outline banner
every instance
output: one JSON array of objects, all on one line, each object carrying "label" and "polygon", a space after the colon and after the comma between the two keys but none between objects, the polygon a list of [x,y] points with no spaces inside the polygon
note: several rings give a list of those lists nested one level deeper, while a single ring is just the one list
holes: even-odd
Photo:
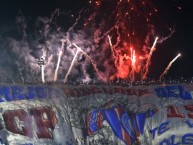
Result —
[{"label": "banner", "polygon": [[193,84],[152,85],[148,86],[128,86],[130,87],[102,85],[101,86],[89,85],[71,86],[63,85],[48,85],[36,84],[32,85],[12,84],[0,84],[0,144],[9,145],[96,145],[103,144],[107,145],[111,144],[126,145],[178,145],[193,144]]}]

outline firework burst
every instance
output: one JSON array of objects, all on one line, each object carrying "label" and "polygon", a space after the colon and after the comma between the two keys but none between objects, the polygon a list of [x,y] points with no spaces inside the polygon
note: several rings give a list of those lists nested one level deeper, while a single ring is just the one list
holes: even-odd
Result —
[{"label": "firework burst", "polygon": [[[36,76],[38,67],[33,64],[35,59],[42,57],[42,51],[45,52],[44,61],[46,65],[42,67],[43,71],[42,81],[54,81],[54,82],[62,80],[66,83],[69,80],[74,80],[87,81],[96,78],[103,81],[109,81],[117,79],[124,79],[132,82],[138,79],[140,74],[145,80],[148,76],[151,58],[155,49],[156,43],[161,43],[172,36],[174,31],[169,30],[167,36],[163,36],[159,37],[159,42],[156,36],[157,30],[154,23],[159,13],[158,9],[152,1],[146,0],[89,0],[87,6],[83,8],[76,14],[67,13],[64,11],[57,9],[52,13],[50,17],[39,17],[36,22],[37,33],[32,37],[26,31],[27,26],[23,24],[26,21],[22,21],[23,34],[26,37],[22,41],[29,45],[29,55],[24,58],[28,62],[32,62],[28,69],[26,72],[36,72],[31,76]],[[68,26],[63,27],[63,21],[69,21]],[[36,45],[31,48],[30,49],[30,44]],[[15,45],[12,50],[17,50]],[[146,70],[143,75],[141,70]],[[33,40],[28,39],[28,36],[33,39]],[[146,64],[141,62],[142,60],[146,62]]]}]

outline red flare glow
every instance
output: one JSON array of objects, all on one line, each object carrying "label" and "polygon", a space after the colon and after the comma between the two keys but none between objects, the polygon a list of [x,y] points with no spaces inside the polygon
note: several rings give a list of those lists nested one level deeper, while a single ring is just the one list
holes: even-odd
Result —
[{"label": "red flare glow", "polygon": [[95,2],[96,6],[100,6],[101,3],[100,0],[96,0]]},{"label": "red flare glow", "polygon": [[[117,70],[117,72],[115,76],[117,78],[126,79],[130,78],[131,81],[134,81],[134,77],[136,72],[139,72],[139,68],[140,70],[138,63],[138,58],[136,54],[136,51],[131,47],[130,46],[130,51],[128,51],[128,46],[127,48],[126,46],[125,50],[127,50],[127,51],[130,55],[130,56],[125,53],[123,56],[120,51],[121,50],[115,50],[115,63]],[[113,79],[114,79],[114,77],[110,78]],[[125,45],[127,45],[126,43]]]}]

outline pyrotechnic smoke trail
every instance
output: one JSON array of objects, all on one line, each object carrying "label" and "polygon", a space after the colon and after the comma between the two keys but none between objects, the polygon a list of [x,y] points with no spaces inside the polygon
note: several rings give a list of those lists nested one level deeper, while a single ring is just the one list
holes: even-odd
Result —
[{"label": "pyrotechnic smoke trail", "polygon": [[80,52],[80,49],[77,49],[77,50],[72,61],[70,66],[67,72],[67,74],[66,74],[64,79],[64,83],[66,83],[68,77],[71,71],[75,61],[77,57],[79,52]]},{"label": "pyrotechnic smoke trail", "polygon": [[106,81],[106,79],[104,77],[103,78],[99,72],[99,70],[98,70],[96,65],[92,59],[88,54],[75,44],[73,42],[72,44],[80,51],[90,60],[92,65],[93,65],[96,72],[99,77],[104,81]]},{"label": "pyrotechnic smoke trail", "polygon": [[45,66],[45,68],[48,67],[53,58],[53,57],[52,53],[48,58],[48,60]]},{"label": "pyrotechnic smoke trail", "polygon": [[157,36],[150,50],[150,52],[148,56],[148,59],[147,59],[145,68],[146,70],[143,76],[143,79],[146,79],[147,77],[147,75],[149,71],[149,67],[151,63],[151,58],[153,53],[156,49],[155,48],[156,43],[157,43],[158,38]]},{"label": "pyrotechnic smoke trail", "polygon": [[168,65],[164,71],[161,75],[159,79],[160,82],[162,78],[165,74],[166,74],[172,65],[181,55],[182,54],[178,54]]}]

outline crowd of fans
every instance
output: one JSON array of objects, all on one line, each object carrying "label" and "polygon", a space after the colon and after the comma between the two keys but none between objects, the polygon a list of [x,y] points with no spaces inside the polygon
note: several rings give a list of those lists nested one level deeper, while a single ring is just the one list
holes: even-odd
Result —
[{"label": "crowd of fans", "polygon": [[[71,85],[75,86],[84,85],[105,85],[122,86],[126,86],[124,87],[131,86],[148,85],[153,85],[170,84],[180,84],[184,83],[188,84],[193,82],[193,77],[188,79],[184,79],[182,76],[181,78],[175,79],[169,79],[163,78],[161,81],[153,79],[139,80],[138,80],[131,82],[130,80],[122,79],[116,79],[112,81],[108,81],[106,82],[95,79],[90,80],[89,82],[85,82],[81,80],[71,80],[69,79],[65,84],[62,80],[60,81],[55,82],[49,81],[51,82],[45,82],[45,84],[51,85],[58,84]],[[19,78],[15,80],[9,79],[0,74],[0,83],[10,83],[15,84],[13,83],[28,84],[40,84],[43,83],[39,80],[25,80],[21,78]]]}]

